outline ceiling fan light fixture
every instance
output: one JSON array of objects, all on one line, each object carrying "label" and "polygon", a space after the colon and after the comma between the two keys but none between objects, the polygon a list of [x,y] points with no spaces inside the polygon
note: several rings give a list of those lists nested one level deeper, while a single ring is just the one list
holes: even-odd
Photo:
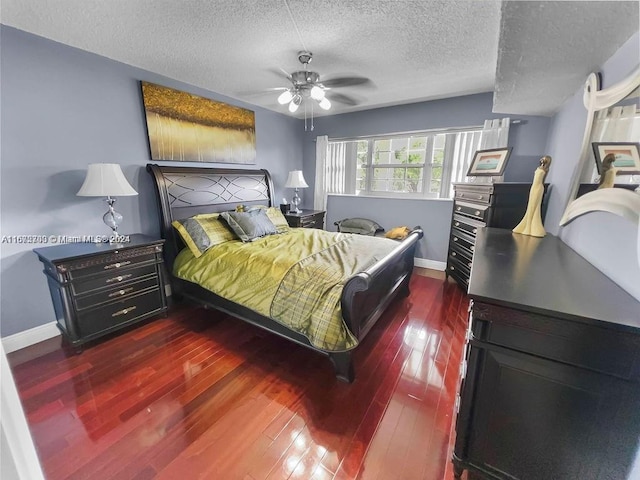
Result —
[{"label": "ceiling fan light fixture", "polygon": [[293,95],[290,90],[285,90],[284,92],[280,94],[277,100],[279,104],[284,105],[288,103],[293,99]]},{"label": "ceiling fan light fixture", "polygon": [[298,94],[296,94],[292,99],[290,103],[289,104],[288,109],[290,113],[295,113],[298,109],[300,105],[302,102],[302,96]]},{"label": "ceiling fan light fixture", "polygon": [[325,95],[324,89],[316,85],[314,85],[311,89],[310,94],[311,98],[312,98],[317,101],[322,101],[320,100],[324,99]]},{"label": "ceiling fan light fixture", "polygon": [[322,109],[327,110],[329,110],[331,107],[331,103],[326,97],[321,100],[320,99],[319,105]]}]

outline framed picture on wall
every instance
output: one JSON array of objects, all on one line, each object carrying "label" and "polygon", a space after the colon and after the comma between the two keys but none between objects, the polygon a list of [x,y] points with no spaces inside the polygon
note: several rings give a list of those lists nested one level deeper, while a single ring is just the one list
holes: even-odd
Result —
[{"label": "framed picture on wall", "polygon": [[601,174],[603,160],[608,154],[612,154],[616,157],[613,165],[616,169],[616,175],[640,175],[640,144],[631,142],[611,142],[607,143],[593,142],[592,145],[596,162],[596,166],[599,174]]},{"label": "framed picture on wall", "polygon": [[476,151],[470,165],[467,176],[499,176],[503,175],[504,171],[512,149],[512,147],[508,147],[506,148],[501,148],[481,150]]},{"label": "framed picture on wall", "polygon": [[255,129],[255,115],[253,111],[209,99],[185,92],[147,82],[141,81],[142,95],[145,112],[151,160],[252,164],[256,164]]}]

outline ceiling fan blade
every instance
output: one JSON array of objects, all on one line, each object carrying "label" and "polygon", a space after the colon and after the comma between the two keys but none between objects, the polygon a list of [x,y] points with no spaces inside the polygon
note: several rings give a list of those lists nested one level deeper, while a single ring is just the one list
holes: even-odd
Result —
[{"label": "ceiling fan blade", "polygon": [[279,77],[283,77],[284,76],[287,80],[291,81],[291,76],[288,72],[283,69],[279,67],[278,68],[274,68],[267,70]]},{"label": "ceiling fan blade", "polygon": [[358,105],[360,103],[356,99],[350,96],[339,93],[333,92],[327,92],[326,95],[329,100],[333,102],[333,101],[347,105],[352,106]]},{"label": "ceiling fan blade", "polygon": [[272,88],[268,88],[261,90],[245,91],[237,92],[237,95],[245,97],[253,97],[263,95],[274,94],[274,92],[279,92],[283,91],[288,90],[288,87],[274,87]]},{"label": "ceiling fan blade", "polygon": [[361,77],[339,77],[331,79],[322,80],[322,84],[327,87],[342,87],[364,85],[368,85],[373,83],[369,78]]}]

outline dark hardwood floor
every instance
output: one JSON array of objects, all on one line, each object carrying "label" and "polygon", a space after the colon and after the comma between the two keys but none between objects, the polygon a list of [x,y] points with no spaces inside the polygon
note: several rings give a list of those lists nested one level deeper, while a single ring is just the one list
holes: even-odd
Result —
[{"label": "dark hardwood floor", "polygon": [[243,480],[288,479],[322,480],[337,479],[452,479],[450,460],[453,412],[467,321],[467,298],[456,285],[434,277],[413,275],[410,298],[394,302],[355,353],[356,381],[350,385],[336,381],[329,359],[221,313],[183,306],[171,308],[170,315],[90,346],[79,356],[61,346],[59,337],[8,355],[46,479],[239,479]]}]

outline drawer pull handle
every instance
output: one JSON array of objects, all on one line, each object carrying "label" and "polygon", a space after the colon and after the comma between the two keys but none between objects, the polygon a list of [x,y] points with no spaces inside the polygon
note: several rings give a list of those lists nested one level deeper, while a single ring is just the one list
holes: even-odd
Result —
[{"label": "drawer pull handle", "polygon": [[455,226],[459,226],[460,224],[460,223],[456,221],[454,224]]},{"label": "drawer pull handle", "polygon": [[112,314],[112,317],[120,316],[121,315],[125,315],[130,312],[136,309],[138,307],[134,306],[131,306],[118,311]]},{"label": "drawer pull handle", "polygon": [[108,297],[112,297],[125,295],[127,293],[133,290],[133,287],[129,287],[129,288],[119,290],[108,295]]},{"label": "drawer pull handle", "polygon": [[476,217],[478,215],[480,215],[480,211],[478,210],[476,210],[475,213]]},{"label": "drawer pull handle", "polygon": [[127,265],[131,263],[131,261],[127,261],[123,262],[117,262],[113,264],[108,265],[103,268],[106,270],[115,268],[119,268],[123,266]]},{"label": "drawer pull handle", "polygon": [[479,195],[478,198],[480,200],[481,200],[485,197],[483,195]]},{"label": "drawer pull handle", "polygon": [[464,197],[464,193],[462,191],[459,196],[462,197]]},{"label": "drawer pull handle", "polygon": [[472,263],[470,262],[468,262],[468,267],[471,268],[472,267]]},{"label": "drawer pull handle", "polygon": [[457,256],[457,253],[456,252],[452,252],[452,256],[455,256],[453,257]]},{"label": "drawer pull handle", "polygon": [[120,282],[133,276],[131,275],[133,274],[126,274],[126,275],[114,277],[106,280],[106,283],[119,282]]},{"label": "drawer pull handle", "polygon": [[455,270],[455,268],[456,267],[452,266],[451,265],[450,270]]},{"label": "drawer pull handle", "polygon": [[477,233],[477,228],[474,228],[473,231],[474,234]]},{"label": "drawer pull handle", "polygon": [[456,209],[458,211],[460,211],[462,207],[461,206],[457,206]]},{"label": "drawer pull handle", "polygon": [[471,251],[474,251],[476,249],[474,248],[476,247],[472,246],[470,247]]},{"label": "drawer pull handle", "polygon": [[458,242],[458,238],[456,237],[454,237],[453,240],[454,242]]}]

